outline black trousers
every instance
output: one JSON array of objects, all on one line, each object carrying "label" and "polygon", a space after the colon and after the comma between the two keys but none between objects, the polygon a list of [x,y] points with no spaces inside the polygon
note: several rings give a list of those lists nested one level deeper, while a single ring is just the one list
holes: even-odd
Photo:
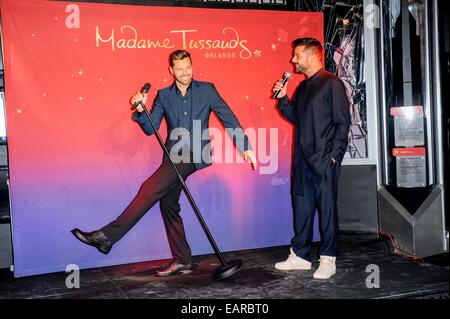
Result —
[{"label": "black trousers", "polygon": [[[182,186],[174,169],[170,161],[165,160],[162,164],[142,185],[137,195],[121,215],[116,219],[101,229],[105,235],[113,244],[121,239],[159,200],[162,215],[167,235],[170,248],[175,261],[182,263],[190,263],[192,258],[191,254],[191,250],[187,242],[182,219],[180,215],[180,206],[179,201],[182,189]],[[184,180],[189,176],[196,171],[196,166],[192,163],[183,163],[176,164],[177,168]]]},{"label": "black trousers", "polygon": [[310,252],[313,236],[314,217],[317,208],[319,216],[319,226],[321,238],[321,246],[319,250],[319,255],[332,256],[338,256],[338,234],[339,230],[338,223],[337,198],[337,188],[341,165],[340,163],[332,164],[331,159],[323,176],[319,177],[313,173],[312,168],[304,161],[301,175],[304,192],[302,196],[292,193],[292,201],[294,220],[294,236],[291,241],[293,249],[296,255],[306,260],[311,261]]}]

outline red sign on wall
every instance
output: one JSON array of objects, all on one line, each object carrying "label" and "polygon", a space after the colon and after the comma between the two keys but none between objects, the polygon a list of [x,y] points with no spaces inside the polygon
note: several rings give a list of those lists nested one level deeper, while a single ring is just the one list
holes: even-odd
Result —
[{"label": "red sign on wall", "polygon": [[[220,247],[225,251],[287,244],[291,238],[292,218],[289,190],[292,128],[276,111],[271,89],[287,70],[293,74],[291,41],[299,37],[315,37],[323,42],[323,17],[321,13],[133,6],[34,0],[2,0],[0,4],[5,65],[6,106],[15,267],[17,276],[63,270],[65,265],[76,262],[81,268],[171,257],[157,204],[107,256],[100,256],[75,240],[69,230],[76,227],[88,230],[100,227],[117,217],[135,196],[141,184],[161,164],[162,152],[153,136],[149,138],[131,118],[129,98],[147,82],[151,83],[150,102],[158,90],[172,84],[168,61],[169,54],[176,49],[186,49],[192,54],[194,79],[213,83],[248,133],[259,160],[258,171],[254,172],[248,163],[224,163],[217,140],[213,141],[214,154],[212,166],[193,175],[188,182]],[[181,201],[186,230],[194,254],[210,253],[211,249],[187,203]],[[303,77],[297,74],[289,82],[289,95],[293,92]],[[209,126],[223,132],[222,126],[213,115]],[[166,126],[163,121],[160,130],[164,138]]]}]

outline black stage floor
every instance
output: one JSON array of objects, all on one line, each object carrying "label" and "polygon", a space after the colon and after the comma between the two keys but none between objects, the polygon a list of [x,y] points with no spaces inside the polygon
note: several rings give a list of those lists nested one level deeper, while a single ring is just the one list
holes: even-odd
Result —
[{"label": "black stage floor", "polygon": [[[192,274],[160,278],[153,275],[155,269],[167,261],[156,261],[84,270],[80,274],[80,288],[67,289],[66,284],[67,273],[58,273],[13,279],[9,271],[3,270],[0,275],[0,299],[70,299],[74,298],[91,299],[201,299],[205,298],[218,299],[363,299],[391,298],[436,299],[448,298],[449,274],[448,257],[430,259],[433,263],[402,258],[394,254],[390,243],[383,241],[373,241],[375,235],[359,234],[341,234],[340,239],[341,256],[337,260],[337,274],[329,280],[320,281],[312,278],[313,271],[280,272],[274,268],[274,263],[286,259],[290,247],[278,247],[229,253],[223,254],[226,260],[241,258],[244,262],[244,268],[229,280],[222,282],[213,282],[211,275],[215,267],[219,266],[218,259],[213,255],[195,257],[194,260],[198,266],[197,270]],[[368,265],[376,265],[380,271],[379,288],[368,288],[366,282],[377,284],[372,276],[374,267]],[[317,259],[314,257],[313,268],[317,267]],[[313,257],[319,247],[315,243]]]}]

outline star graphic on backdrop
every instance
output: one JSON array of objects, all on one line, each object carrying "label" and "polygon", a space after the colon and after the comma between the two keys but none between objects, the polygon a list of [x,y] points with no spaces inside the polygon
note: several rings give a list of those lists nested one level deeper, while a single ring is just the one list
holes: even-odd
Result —
[{"label": "star graphic on backdrop", "polygon": [[262,51],[256,49],[253,53],[255,57],[261,57],[261,55]]},{"label": "star graphic on backdrop", "polygon": [[271,47],[271,49],[275,51],[277,47],[277,45],[276,44],[272,44]]}]

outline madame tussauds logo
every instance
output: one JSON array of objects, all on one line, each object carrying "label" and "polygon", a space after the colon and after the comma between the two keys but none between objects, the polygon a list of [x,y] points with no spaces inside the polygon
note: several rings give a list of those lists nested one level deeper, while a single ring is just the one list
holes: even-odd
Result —
[{"label": "madame tussauds logo", "polygon": [[238,31],[232,27],[227,27],[223,28],[221,38],[212,39],[194,38],[194,35],[198,35],[198,30],[173,30],[169,31],[171,36],[157,39],[153,38],[144,38],[140,36],[135,27],[126,25],[120,28],[118,32],[113,28],[109,34],[100,33],[100,27],[96,25],[96,47],[98,48],[103,45],[110,45],[112,52],[121,49],[153,49],[157,48],[168,49],[172,49],[180,46],[184,49],[191,50],[197,50],[206,51],[205,56],[209,58],[219,57],[229,57],[227,58],[238,57],[244,60],[252,58],[252,53],[247,46],[249,40],[241,39]]}]

